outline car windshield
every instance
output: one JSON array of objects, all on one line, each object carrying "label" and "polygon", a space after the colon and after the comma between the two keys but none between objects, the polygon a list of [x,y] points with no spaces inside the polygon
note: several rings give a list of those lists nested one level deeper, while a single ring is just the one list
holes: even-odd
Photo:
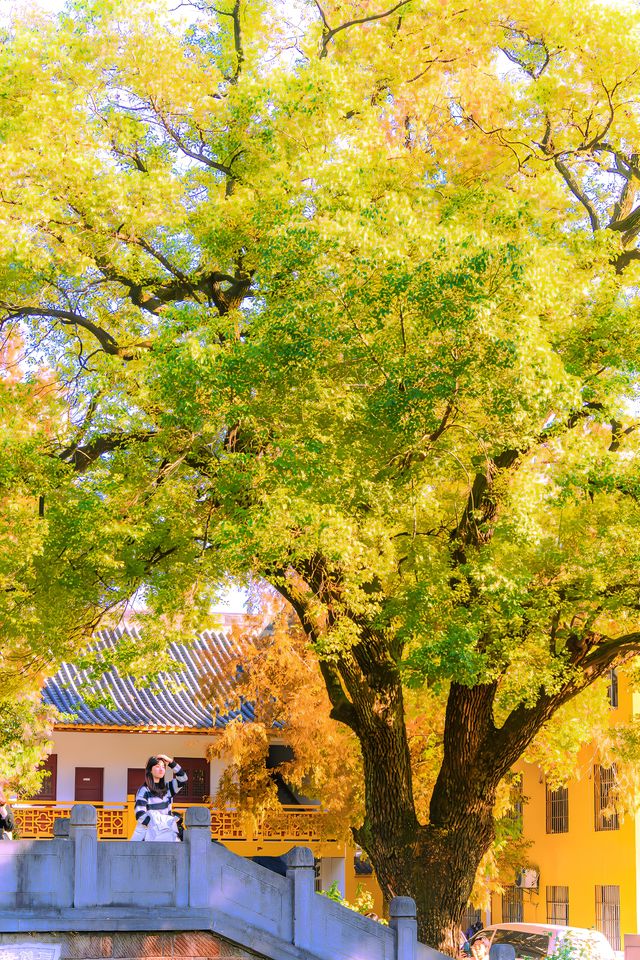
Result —
[{"label": "car windshield", "polygon": [[496,931],[492,944],[504,943],[512,945],[515,949],[517,960],[536,960],[547,956],[549,945],[549,933],[533,933],[503,929]]}]

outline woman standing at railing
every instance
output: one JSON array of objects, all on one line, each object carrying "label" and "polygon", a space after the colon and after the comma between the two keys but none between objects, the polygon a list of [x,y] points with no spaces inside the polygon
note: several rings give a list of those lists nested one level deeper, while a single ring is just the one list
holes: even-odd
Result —
[{"label": "woman standing at railing", "polygon": [[[164,841],[179,841],[178,817],[172,813],[173,798],[186,784],[188,777],[186,773],[177,762],[166,755],[161,754],[148,758],[145,771],[145,782],[137,791],[134,810],[137,823],[131,840]],[[168,782],[165,778],[166,770],[170,768],[174,776]]]}]

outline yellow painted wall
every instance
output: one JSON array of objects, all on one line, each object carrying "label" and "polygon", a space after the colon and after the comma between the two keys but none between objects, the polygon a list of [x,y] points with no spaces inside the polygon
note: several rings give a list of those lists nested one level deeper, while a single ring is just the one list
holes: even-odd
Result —
[{"label": "yellow painted wall", "polygon": [[529,798],[523,817],[525,839],[533,841],[529,854],[530,862],[540,869],[539,896],[524,893],[524,919],[531,922],[546,922],[546,885],[567,885],[569,889],[569,920],[572,925],[590,927],[595,925],[595,885],[613,884],[620,886],[621,932],[635,932],[637,928],[636,887],[635,823],[633,817],[627,817],[616,831],[595,831],[594,822],[593,749],[587,749],[581,757],[581,766],[585,772],[579,781],[573,780],[568,784],[569,810],[569,832],[561,834],[546,834],[546,786],[536,767],[524,766],[523,788],[525,796]]},{"label": "yellow painted wall", "polygon": [[345,899],[351,903],[355,902],[359,889],[370,893],[373,899],[373,912],[380,918],[386,917],[386,909],[383,896],[377,881],[374,875],[366,876],[360,875],[356,875],[353,865],[354,856],[354,851],[350,849],[346,860],[345,881],[346,892],[345,893]]},{"label": "yellow painted wall", "polygon": [[[620,829],[613,831],[595,831],[593,763],[598,762],[597,744],[582,749],[580,756],[580,778],[568,782],[569,831],[562,834],[547,834],[546,829],[546,797],[544,777],[537,767],[521,763],[519,768],[523,775],[523,793],[526,799],[523,815],[524,838],[532,842],[527,856],[530,864],[540,871],[539,893],[523,891],[524,920],[528,922],[547,922],[546,907],[546,887],[553,885],[569,886],[569,924],[588,928],[595,926],[595,886],[610,884],[620,886],[620,925],[622,946],[625,933],[634,933],[639,930],[640,920],[638,905],[637,868],[640,864],[640,851],[636,851],[636,817],[629,815],[620,820]],[[612,711],[612,722],[631,718],[633,705],[631,695],[621,676],[619,692],[619,707]],[[502,919],[501,898],[493,897],[492,921],[498,922]]]}]

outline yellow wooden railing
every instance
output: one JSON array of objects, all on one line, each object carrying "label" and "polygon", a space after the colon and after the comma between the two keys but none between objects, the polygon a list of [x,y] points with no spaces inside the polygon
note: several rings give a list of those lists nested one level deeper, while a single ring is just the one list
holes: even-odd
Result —
[{"label": "yellow wooden railing", "polygon": [[[34,801],[32,802],[17,802],[13,807],[18,836],[22,839],[50,839],[53,835],[53,824],[57,818],[69,817],[74,802]],[[104,839],[123,839],[129,837],[129,813],[127,804],[107,803],[96,803],[98,814],[98,835]]]},{"label": "yellow wooden railing", "polygon": [[[274,841],[286,841],[311,843],[325,840],[322,830],[324,815],[317,807],[292,806],[265,813],[256,820],[248,820],[236,811],[216,808],[206,804],[186,804],[174,803],[174,810],[183,814],[188,806],[210,806],[212,840],[260,843]],[[75,801],[19,801],[12,806],[20,839],[50,839],[53,835],[53,824],[56,819],[69,816]],[[125,803],[94,802],[98,816],[98,836],[102,839],[129,839],[136,824],[131,796]]]}]

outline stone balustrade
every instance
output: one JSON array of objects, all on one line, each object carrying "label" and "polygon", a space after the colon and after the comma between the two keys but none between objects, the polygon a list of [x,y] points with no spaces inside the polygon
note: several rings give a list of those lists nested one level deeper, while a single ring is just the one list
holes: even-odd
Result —
[{"label": "stone balustrade", "polygon": [[210,810],[205,807],[188,808],[184,843],[98,841],[96,809],[89,805],[73,806],[68,822],[60,821],[53,840],[0,842],[0,934],[66,931],[99,932],[133,930],[155,931],[188,930],[210,931],[233,944],[270,960],[436,960],[440,955],[417,942],[415,904],[410,898],[396,898],[390,904],[390,923],[388,927],[345,908],[314,891],[314,860],[310,849],[295,846],[287,856],[287,874],[285,878],[231,852],[210,839]]}]

